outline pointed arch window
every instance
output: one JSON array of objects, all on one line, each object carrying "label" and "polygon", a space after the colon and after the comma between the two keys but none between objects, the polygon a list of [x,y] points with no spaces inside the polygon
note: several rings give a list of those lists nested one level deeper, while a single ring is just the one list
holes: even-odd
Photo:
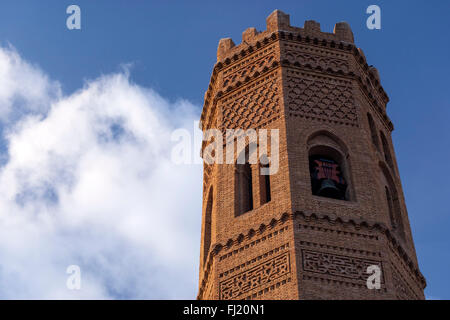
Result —
[{"label": "pointed arch window", "polygon": [[248,160],[243,164],[236,164],[236,188],[235,192],[237,196],[237,200],[236,202],[237,206],[236,216],[241,215],[249,211],[253,210],[253,193],[252,168]]},{"label": "pointed arch window", "polygon": [[392,168],[393,168],[393,164],[392,157],[390,152],[390,148],[386,138],[384,134],[380,130],[380,135],[382,143],[385,160],[388,165]]},{"label": "pointed arch window", "polygon": [[392,199],[394,214],[394,220],[395,226],[394,228],[403,240],[405,238],[404,227],[401,210],[400,200],[399,200],[397,192],[396,192],[392,194],[393,198]]},{"label": "pointed arch window", "polygon": [[376,126],[372,117],[368,112],[367,115],[370,130],[372,142],[374,146],[375,146],[377,150],[380,150],[380,147],[377,133]]},{"label": "pointed arch window", "polygon": [[401,202],[393,179],[387,167],[384,163],[380,163],[380,167],[382,171],[385,182],[385,191],[388,210],[389,216],[391,223],[393,231],[399,235],[401,239],[405,239],[405,232],[403,220],[403,216],[402,211],[403,211]]},{"label": "pointed arch window", "polygon": [[400,202],[399,201],[398,196],[395,190],[391,191],[388,187],[385,187],[386,197],[387,202],[388,206],[389,214],[393,231],[396,232],[403,239],[405,238],[403,222],[402,218]]},{"label": "pointed arch window", "polygon": [[394,206],[392,196],[387,186],[385,186],[385,190],[386,198],[389,214],[390,221],[393,229],[397,229],[397,225],[394,213]]},{"label": "pointed arch window", "polygon": [[203,263],[205,263],[211,244],[212,220],[212,214],[214,201],[213,198],[213,186],[209,189],[207,202],[206,206],[204,231],[203,254]]},{"label": "pointed arch window", "polygon": [[[260,196],[260,204],[262,205],[271,201],[271,186],[270,175],[268,174],[261,174],[261,169],[259,172]],[[269,168],[269,167],[268,163],[267,165],[261,165],[260,168]]]}]

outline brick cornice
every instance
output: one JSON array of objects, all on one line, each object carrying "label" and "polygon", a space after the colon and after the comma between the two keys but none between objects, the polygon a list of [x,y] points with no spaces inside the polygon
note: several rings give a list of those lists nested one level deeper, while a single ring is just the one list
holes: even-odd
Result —
[{"label": "brick cornice", "polygon": [[333,214],[323,214],[301,211],[297,211],[292,214],[286,212],[277,217],[273,217],[267,224],[262,223],[256,228],[249,228],[245,234],[241,233],[234,238],[230,238],[224,243],[216,243],[211,246],[203,272],[203,277],[197,299],[201,299],[205,287],[208,281],[214,257],[218,255],[221,251],[229,249],[242,243],[246,240],[251,240],[256,234],[263,235],[267,230],[271,230],[277,226],[283,224],[289,220],[294,220],[300,217],[308,220],[314,219],[327,221],[331,225],[341,224],[342,225],[351,225],[358,229],[373,230],[385,235],[387,239],[415,276],[422,289],[426,288],[426,279],[409,256],[396,236],[389,230],[384,223],[371,221],[359,218],[354,218],[340,217]]},{"label": "brick cornice", "polygon": [[422,289],[426,288],[426,280],[416,265],[403,247],[402,243],[397,238],[383,222],[375,222],[359,218],[351,218],[339,217],[334,214],[319,214],[301,211],[294,212],[294,219],[297,217],[302,217],[307,219],[314,218],[327,221],[331,225],[339,224],[344,225],[353,225],[356,229],[364,228],[367,230],[374,230],[384,234],[392,246],[410,269],[410,271],[414,274]]},{"label": "brick cornice", "polygon": [[[300,68],[336,76],[344,76],[356,80],[360,89],[364,94],[372,107],[383,121],[389,130],[393,131],[393,125],[386,113],[385,106],[389,100],[389,98],[378,80],[378,76],[367,63],[366,58],[354,44],[341,41],[330,40],[325,37],[321,38],[317,37],[302,36],[300,32],[276,31],[263,37],[259,36],[258,40],[248,43],[243,43],[238,46],[233,48],[219,61],[215,64],[208,88],[205,94],[204,104],[200,120],[202,129],[208,128],[207,121],[215,111],[215,106],[218,100],[227,93],[233,91],[257,78],[261,75],[272,70],[280,65]],[[248,76],[242,81],[238,81],[235,85],[224,88],[218,88],[216,82],[220,72],[254,53],[265,48],[276,41],[290,41],[320,48],[326,48],[346,53],[351,54],[362,72],[362,74],[358,74],[353,71],[346,72],[340,69],[335,70],[328,68],[325,70],[319,66],[314,69],[309,63],[301,64],[298,62],[291,64],[287,59],[275,60],[262,72],[258,71]]]},{"label": "brick cornice", "polygon": [[218,255],[222,250],[226,250],[232,247],[240,244],[246,240],[250,240],[257,235],[262,235],[271,230],[277,226],[283,224],[291,218],[293,217],[287,213],[282,213],[279,217],[275,217],[270,220],[267,224],[262,223],[256,228],[250,228],[245,234],[241,233],[234,238],[230,238],[224,243],[217,243],[212,245],[207,257],[207,262],[204,266],[203,273],[203,279],[202,279],[197,299],[201,299],[205,288],[208,282],[211,271],[212,266],[214,257]]}]

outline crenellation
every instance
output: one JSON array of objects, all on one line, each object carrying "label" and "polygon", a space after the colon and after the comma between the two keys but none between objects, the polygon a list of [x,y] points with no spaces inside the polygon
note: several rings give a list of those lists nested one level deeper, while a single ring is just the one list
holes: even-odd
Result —
[{"label": "crenellation", "polygon": [[257,28],[249,27],[251,28],[247,28],[242,34],[242,42],[248,44],[253,41],[253,39],[257,36],[259,32],[255,29]]},{"label": "crenellation", "polygon": [[333,32],[340,40],[344,42],[353,43],[354,41],[354,36],[349,24],[346,22],[339,22],[335,24]]},{"label": "crenellation", "polygon": [[[380,111],[383,119],[387,122],[387,126],[393,129],[392,125],[384,110],[389,99],[381,85],[379,80],[372,74],[371,70],[366,61],[365,56],[361,49],[357,48],[351,43],[344,43],[343,40],[350,40],[344,37],[353,37],[351,30],[346,23],[341,22],[336,24],[334,34],[320,32],[321,36],[326,37],[321,40],[317,38],[312,39],[304,32],[306,29],[290,27],[292,29],[296,29],[299,33],[296,35],[290,32],[286,34],[284,31],[278,31],[270,34],[266,31],[258,32],[253,28],[248,28],[243,34],[244,42],[236,46],[233,41],[229,38],[222,39],[219,43],[218,54],[218,59],[222,59],[214,66],[214,76],[223,69],[238,63],[249,55],[261,50],[274,42],[285,41],[291,41],[304,43],[310,47],[328,47],[336,52],[341,51],[345,53],[351,52],[357,65],[356,75],[354,71],[345,69],[331,70],[323,70],[356,78],[361,85],[363,91],[365,91],[375,107],[380,106]],[[209,98],[205,102],[205,106],[210,104],[222,96],[223,90],[217,89],[212,100],[211,92],[214,89],[210,87],[205,95]],[[321,27],[316,25],[314,21],[309,21],[311,26],[307,28],[318,31]],[[246,78],[239,81],[239,86],[250,80],[248,74]],[[202,113],[201,120],[203,123],[205,107]],[[365,78],[370,78],[372,81],[368,84]],[[233,90],[229,86],[226,91]],[[333,40],[326,40],[331,36]],[[283,63],[287,61],[273,61]],[[306,69],[311,65],[305,65]],[[339,40],[338,44],[335,40]]]},{"label": "crenellation", "polygon": [[304,22],[304,30],[306,34],[314,36],[319,35],[320,35],[321,32],[320,23],[317,22],[313,20],[308,20]]},{"label": "crenellation", "polygon": [[280,10],[274,10],[266,19],[266,25],[267,31],[271,31],[288,30],[290,27],[290,15],[286,14]]},{"label": "crenellation", "polygon": [[221,38],[219,42],[217,52],[217,60],[220,61],[231,49],[235,47],[235,44],[231,38]]}]

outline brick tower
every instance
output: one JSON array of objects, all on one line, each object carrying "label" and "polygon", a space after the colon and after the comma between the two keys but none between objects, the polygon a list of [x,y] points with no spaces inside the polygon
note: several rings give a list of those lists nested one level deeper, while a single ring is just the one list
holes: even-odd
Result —
[{"label": "brick tower", "polygon": [[[261,33],[250,27],[243,32],[241,44],[237,45],[229,38],[219,40],[217,59],[205,97],[200,126],[204,132],[209,129],[279,129],[279,168],[276,174],[262,177],[259,164],[244,163],[204,164],[203,207],[199,286],[198,299],[424,299],[425,279],[419,270],[391,136],[393,125],[386,113],[386,105],[389,99],[382,87],[377,69],[368,65],[362,50],[354,45],[353,34],[347,22],[336,23],[333,33],[322,32],[318,22],[306,21],[303,28],[290,26],[289,15],[276,9],[267,19],[267,29]],[[367,268],[373,264],[381,270],[381,288],[367,288]],[[204,141],[202,151],[209,145]]]}]

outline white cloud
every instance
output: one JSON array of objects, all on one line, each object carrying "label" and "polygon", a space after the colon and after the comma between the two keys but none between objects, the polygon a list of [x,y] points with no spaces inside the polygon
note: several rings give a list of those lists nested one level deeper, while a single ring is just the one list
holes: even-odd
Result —
[{"label": "white cloud", "polygon": [[61,93],[59,82],[51,81],[48,78],[39,68],[28,63],[22,59],[13,47],[9,46],[8,48],[1,48],[0,53],[0,119],[2,122],[10,118],[18,118],[22,112],[30,112],[41,113],[47,110],[50,102],[60,97]]},{"label": "white cloud", "polygon": [[[86,84],[84,88],[69,96],[61,96],[58,83],[50,81],[44,73],[26,62],[12,49],[0,48],[0,118],[3,122],[4,139],[7,143],[7,160],[0,169],[0,298],[141,298],[146,299],[195,298],[197,289],[201,210],[201,165],[174,165],[170,159],[171,143],[170,134],[178,126],[193,131],[193,121],[198,119],[197,109],[187,101],[169,102],[153,91],[130,82],[126,72],[102,77]],[[73,264],[80,266],[82,275],[81,291],[71,291],[66,288],[66,267]],[[15,108],[24,111],[16,114]]]}]

